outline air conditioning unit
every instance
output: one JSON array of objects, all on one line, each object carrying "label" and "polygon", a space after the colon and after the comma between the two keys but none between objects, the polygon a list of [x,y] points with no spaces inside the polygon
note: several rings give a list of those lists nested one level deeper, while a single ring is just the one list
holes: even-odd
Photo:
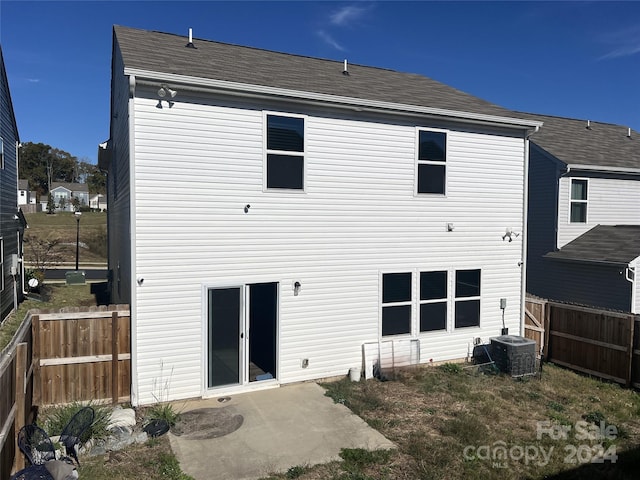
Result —
[{"label": "air conditioning unit", "polygon": [[517,377],[536,374],[536,341],[518,336],[510,335],[503,335],[491,339],[491,356],[499,370],[512,376]]}]

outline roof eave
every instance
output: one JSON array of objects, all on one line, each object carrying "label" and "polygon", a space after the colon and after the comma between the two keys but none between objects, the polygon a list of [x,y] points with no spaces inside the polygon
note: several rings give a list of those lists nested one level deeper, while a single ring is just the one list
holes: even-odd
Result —
[{"label": "roof eave", "polygon": [[123,70],[125,75],[135,76],[136,83],[154,85],[158,82],[171,83],[175,86],[189,90],[200,90],[205,89],[210,92],[217,92],[248,97],[277,97],[306,103],[321,104],[330,104],[337,107],[346,108],[358,111],[381,111],[397,114],[414,114],[431,116],[478,124],[497,126],[505,128],[513,128],[530,132],[536,131],[542,126],[543,122],[528,119],[514,118],[412,105],[372,100],[305,91],[286,89],[275,87],[226,81],[174,74],[158,72],[127,67]]},{"label": "roof eave", "polygon": [[635,260],[633,259],[627,262],[591,259],[586,258],[568,257],[553,255],[554,251],[544,255],[543,257],[554,260],[564,262],[573,263],[592,264],[606,266],[610,266],[627,267]]}]

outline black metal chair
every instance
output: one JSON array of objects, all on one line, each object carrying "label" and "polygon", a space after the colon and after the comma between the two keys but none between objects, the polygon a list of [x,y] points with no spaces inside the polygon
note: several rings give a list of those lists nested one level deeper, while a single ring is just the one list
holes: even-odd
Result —
[{"label": "black metal chair", "polygon": [[60,443],[64,445],[67,455],[71,456],[76,462],[79,466],[80,465],[77,454],[78,454],[79,445],[88,439],[82,437],[91,426],[95,417],[95,413],[92,407],[83,407],[73,416],[64,428],[60,436]]},{"label": "black metal chair", "polygon": [[51,440],[46,432],[41,428],[34,424],[30,424],[21,428],[18,435],[18,447],[24,454],[32,465],[41,465],[47,461],[56,459],[55,449]]},{"label": "black metal chair", "polygon": [[54,480],[54,478],[47,469],[44,464],[39,464],[37,465],[31,465],[19,471],[9,478],[11,480]]}]

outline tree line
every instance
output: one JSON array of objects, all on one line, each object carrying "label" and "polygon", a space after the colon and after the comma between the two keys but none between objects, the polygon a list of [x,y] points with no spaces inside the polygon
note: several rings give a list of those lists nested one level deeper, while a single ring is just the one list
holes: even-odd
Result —
[{"label": "tree line", "polygon": [[36,192],[41,196],[49,192],[53,182],[81,183],[87,184],[89,192],[106,194],[106,173],[100,170],[96,165],[92,164],[85,159],[79,159],[67,152],[42,143],[27,142],[22,144],[19,155],[19,178],[28,180],[30,190]]}]

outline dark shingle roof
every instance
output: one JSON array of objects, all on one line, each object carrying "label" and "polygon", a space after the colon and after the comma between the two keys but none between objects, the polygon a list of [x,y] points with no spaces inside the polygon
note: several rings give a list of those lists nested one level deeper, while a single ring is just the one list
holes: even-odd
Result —
[{"label": "dark shingle roof", "polygon": [[18,189],[21,190],[29,190],[28,181],[29,180],[23,179],[19,179],[18,182]]},{"label": "dark shingle roof", "polygon": [[570,165],[586,165],[592,167],[610,167],[640,169],[640,134],[632,129],[630,139],[628,135],[628,127],[606,123],[590,122],[590,128],[587,128],[587,120],[574,119],[518,112],[520,116],[544,122],[543,127],[536,133],[531,136],[531,142],[542,148],[564,163]]},{"label": "dark shingle roof", "polygon": [[343,75],[343,62],[295,55],[198,39],[193,40],[196,48],[185,48],[188,40],[185,36],[114,26],[114,34],[123,58],[125,67],[168,74],[173,74],[279,88],[303,92],[317,93],[386,102],[513,118],[523,118],[513,112],[421,75],[396,72],[392,70],[349,64],[349,75]]},{"label": "dark shingle roof", "polygon": [[561,250],[548,253],[545,257],[561,260],[618,264],[625,265],[640,256],[640,225],[622,225],[610,226],[598,225],[566,245]]},{"label": "dark shingle roof", "polygon": [[51,186],[51,190],[57,188],[62,187],[73,192],[88,192],[88,185],[83,183],[79,183],[57,182],[52,182]]}]

